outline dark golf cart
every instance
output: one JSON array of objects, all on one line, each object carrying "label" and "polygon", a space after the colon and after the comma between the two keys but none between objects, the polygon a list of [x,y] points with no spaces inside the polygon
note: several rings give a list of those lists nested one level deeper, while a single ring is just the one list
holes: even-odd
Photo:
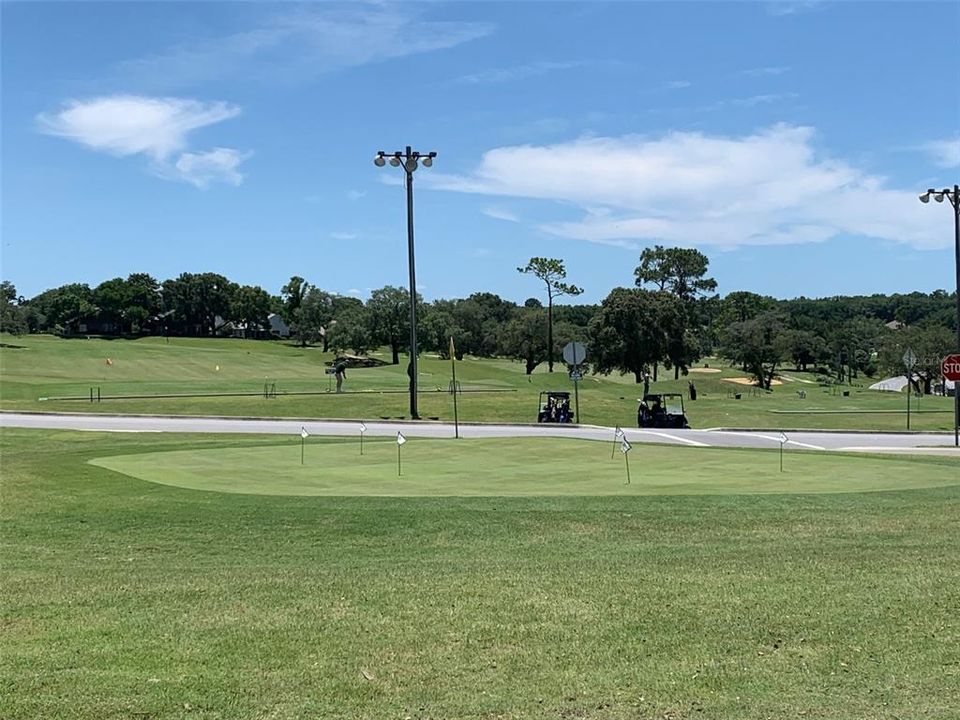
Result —
[{"label": "dark golf cart", "polygon": [[665,393],[663,394],[646,394],[639,403],[637,417],[639,428],[690,428],[684,412],[682,393]]},{"label": "dark golf cart", "polygon": [[550,392],[540,392],[539,402],[538,423],[569,423],[573,422],[573,413],[570,408],[570,392]]}]

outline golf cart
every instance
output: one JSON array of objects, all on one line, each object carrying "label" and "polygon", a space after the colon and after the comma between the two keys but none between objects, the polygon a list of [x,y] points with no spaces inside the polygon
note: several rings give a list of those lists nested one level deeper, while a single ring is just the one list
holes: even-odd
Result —
[{"label": "golf cart", "polygon": [[540,392],[539,401],[539,409],[537,423],[569,423],[573,422],[573,413],[570,408],[570,393],[557,391]]},{"label": "golf cart", "polygon": [[663,394],[647,394],[639,401],[637,417],[639,428],[690,428],[684,412],[682,393],[665,393]]}]

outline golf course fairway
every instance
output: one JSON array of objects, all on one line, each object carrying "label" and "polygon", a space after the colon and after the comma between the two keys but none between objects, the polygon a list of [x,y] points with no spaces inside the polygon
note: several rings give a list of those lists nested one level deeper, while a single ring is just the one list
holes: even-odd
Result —
[{"label": "golf course fairway", "polygon": [[561,439],[497,439],[445,440],[411,439],[401,447],[392,439],[365,440],[361,456],[359,439],[309,437],[301,445],[300,438],[279,443],[253,440],[250,446],[127,454],[92,459],[91,464],[145,481],[195,490],[246,494],[320,496],[500,496],[738,494],[775,493],[833,493],[930,488],[960,484],[958,465],[953,459],[860,456],[800,451],[785,453],[782,473],[777,451],[688,448],[637,444],[629,454],[629,484],[626,461],[617,444]]}]

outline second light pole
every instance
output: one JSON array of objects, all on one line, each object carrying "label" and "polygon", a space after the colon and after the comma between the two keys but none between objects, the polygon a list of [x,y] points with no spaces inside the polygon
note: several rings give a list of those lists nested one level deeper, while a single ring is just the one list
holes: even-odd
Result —
[{"label": "second light pole", "polygon": [[[955,184],[952,189],[946,188],[938,191],[932,188],[920,195],[919,200],[925,204],[929,203],[931,195],[936,202],[941,203],[946,198],[952,206],[954,217],[955,241],[956,302],[956,322],[957,346],[956,351],[960,353],[960,185]],[[954,382],[955,428],[955,446],[960,447],[960,382]],[[946,391],[946,379],[944,379],[944,391]]]},{"label": "second light pole", "polygon": [[410,307],[410,363],[408,369],[409,378],[410,408],[411,419],[420,419],[417,407],[417,336],[416,291],[413,212],[413,175],[421,162],[426,167],[431,167],[437,154],[434,150],[424,154],[414,150],[407,145],[405,151],[398,151],[391,154],[379,150],[373,163],[378,167],[383,167],[388,161],[392,167],[403,167],[406,178],[407,206],[408,252]]}]

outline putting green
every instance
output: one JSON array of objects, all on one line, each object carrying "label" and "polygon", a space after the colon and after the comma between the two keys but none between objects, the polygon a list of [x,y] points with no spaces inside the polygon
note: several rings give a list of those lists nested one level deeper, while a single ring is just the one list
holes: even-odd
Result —
[{"label": "putting green", "polygon": [[402,448],[402,469],[398,477],[396,442],[391,439],[367,440],[361,457],[357,440],[308,438],[302,466],[300,440],[268,444],[251,440],[251,447],[158,452],[105,457],[91,460],[91,464],[151,482],[198,490],[266,495],[397,496],[627,495],[684,494],[820,493],[912,489],[960,484],[958,462],[944,458],[867,457],[805,452],[786,453],[781,474],[777,451],[736,450],[636,445],[630,455],[631,483],[627,484],[624,456],[609,443],[558,439],[409,440]]}]

